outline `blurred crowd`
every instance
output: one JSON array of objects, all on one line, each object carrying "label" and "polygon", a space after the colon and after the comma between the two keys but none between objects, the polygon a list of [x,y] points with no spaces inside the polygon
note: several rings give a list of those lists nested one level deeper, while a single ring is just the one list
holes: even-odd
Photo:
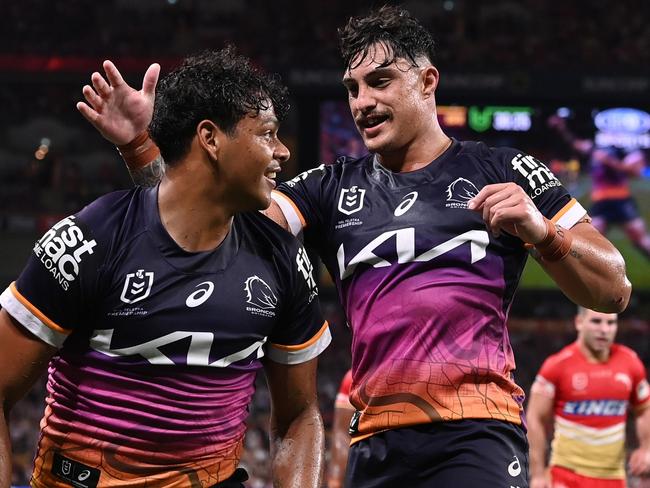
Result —
[{"label": "blurred crowd", "polygon": [[[340,67],[335,31],[350,16],[365,11],[373,2],[331,0],[327,2],[298,2],[290,0],[234,0],[214,2],[209,0],[112,0],[90,4],[84,0],[57,2],[35,0],[28,2],[8,2],[0,19],[0,54],[24,56],[141,57],[181,56],[199,49],[219,47],[225,42],[233,42],[244,52],[268,67],[279,70],[295,67]],[[602,63],[636,71],[650,67],[650,25],[647,21],[648,2],[639,0],[592,2],[585,0],[550,2],[543,0],[517,0],[490,2],[475,0],[409,0],[399,2],[412,12],[434,33],[440,47],[439,61],[445,68],[456,66],[464,69],[505,68],[594,68],[602,70]]]}]

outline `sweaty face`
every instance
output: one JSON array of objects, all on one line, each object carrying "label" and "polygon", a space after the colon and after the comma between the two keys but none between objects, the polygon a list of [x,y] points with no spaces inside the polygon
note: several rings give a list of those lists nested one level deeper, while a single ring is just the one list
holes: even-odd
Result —
[{"label": "sweaty face", "polygon": [[616,335],[618,323],[617,315],[597,312],[591,310],[587,310],[582,314],[577,316],[576,321],[576,327],[578,331],[579,338],[590,352],[596,356],[607,355]]},{"label": "sweaty face", "polygon": [[370,151],[381,154],[401,150],[416,140],[420,129],[426,123],[424,119],[433,117],[431,110],[423,98],[421,88],[421,68],[412,66],[410,62],[402,58],[398,58],[390,64],[385,63],[390,59],[383,44],[378,43],[371,46],[368,54],[362,61],[360,55],[353,59],[345,73],[342,81],[348,93],[349,106],[357,128],[364,142]]},{"label": "sweaty face", "polygon": [[272,106],[269,108],[244,117],[237,125],[233,136],[227,137],[220,150],[219,158],[221,162],[222,178],[226,186],[226,198],[236,211],[260,210],[269,207],[271,200],[271,192],[276,186],[275,177],[281,169],[281,164],[288,160],[290,154],[287,148],[278,137],[279,124]]}]

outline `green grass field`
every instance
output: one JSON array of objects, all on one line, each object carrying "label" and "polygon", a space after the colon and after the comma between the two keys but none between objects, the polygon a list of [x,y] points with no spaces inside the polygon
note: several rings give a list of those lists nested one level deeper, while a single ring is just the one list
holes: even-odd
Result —
[{"label": "green grass field", "polygon": [[[628,277],[636,290],[644,289],[650,291],[650,261],[634,248],[619,228],[614,227],[609,232],[607,236],[620,251],[626,260]],[[521,287],[534,288],[555,288],[556,286],[535,260],[529,259],[522,278]],[[632,186],[634,197],[650,231],[650,181],[646,180],[635,181]],[[589,183],[587,178],[578,185],[578,189],[586,193]],[[589,210],[590,206],[588,195],[579,199],[583,206]]]}]

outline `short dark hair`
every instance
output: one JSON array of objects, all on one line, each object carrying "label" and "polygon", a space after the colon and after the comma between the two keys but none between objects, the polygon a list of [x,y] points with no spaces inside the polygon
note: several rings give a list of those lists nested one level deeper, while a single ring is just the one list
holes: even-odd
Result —
[{"label": "short dark hair", "polygon": [[[387,49],[387,58],[383,64],[388,66],[398,58],[403,58],[410,62],[412,66],[418,66],[416,58],[420,56],[426,56],[433,64],[435,57],[435,43],[431,34],[407,11],[400,7],[386,5],[362,17],[351,17],[345,26],[338,30],[341,53],[346,69],[355,67],[359,64],[368,56],[370,47],[376,43],[382,43]],[[361,55],[356,66],[351,66],[352,62],[360,53]]]},{"label": "short dark hair", "polygon": [[186,58],[181,66],[164,77],[159,84],[156,95],[153,117],[149,129],[150,135],[160,149],[162,156],[167,164],[174,164],[184,157],[188,152],[198,124],[201,120],[211,120],[228,135],[233,135],[239,121],[246,115],[259,113],[272,105],[279,120],[284,118],[289,108],[287,88],[282,84],[278,75],[269,75],[252,66],[248,59],[238,54],[233,46],[217,51],[208,51]]}]

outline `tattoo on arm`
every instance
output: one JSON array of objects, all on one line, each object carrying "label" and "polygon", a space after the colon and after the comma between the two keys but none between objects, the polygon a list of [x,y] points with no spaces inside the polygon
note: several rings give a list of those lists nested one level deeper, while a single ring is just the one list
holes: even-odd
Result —
[{"label": "tattoo on arm", "polygon": [[140,168],[128,168],[130,174],[133,181],[136,185],[147,187],[154,187],[161,179],[165,172],[165,164],[161,155],[158,155],[152,162],[145,166]]},{"label": "tattoo on arm", "polygon": [[576,259],[580,260],[583,256],[584,255],[574,248],[573,247],[570,251],[570,255]]}]

